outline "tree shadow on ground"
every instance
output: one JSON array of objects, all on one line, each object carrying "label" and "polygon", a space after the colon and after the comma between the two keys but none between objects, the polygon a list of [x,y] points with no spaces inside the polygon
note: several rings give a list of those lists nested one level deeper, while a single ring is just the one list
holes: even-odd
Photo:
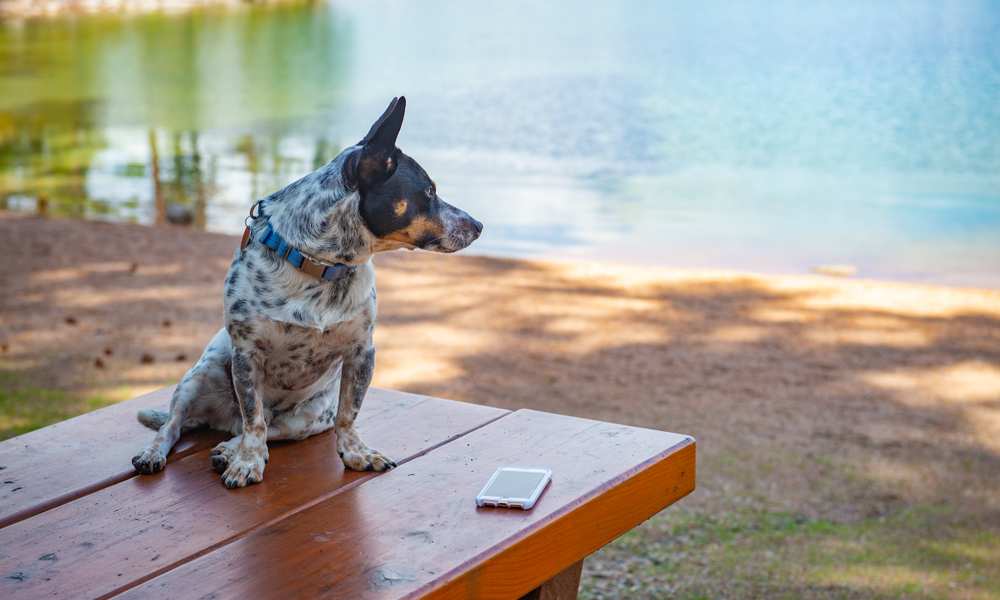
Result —
[{"label": "tree shadow on ground", "polygon": [[[1000,293],[809,278],[761,278],[720,274],[651,273],[618,268],[399,253],[378,258],[379,302],[377,385],[513,409],[524,407],[693,434],[699,441],[699,490],[588,561],[585,591],[593,597],[680,595],[737,596],[751,594],[826,597],[921,595],[907,586],[925,586],[932,597],[950,589],[945,573],[969,570],[953,597],[980,597],[1000,584],[996,575],[983,574],[980,559],[1000,559],[995,540],[1000,533],[1000,317]],[[0,218],[0,250],[12,259],[10,268],[0,274],[0,368],[4,393],[28,394],[41,388],[114,397],[115,389],[136,392],[177,380],[221,324],[221,282],[236,243],[231,237],[174,230]],[[944,557],[922,542],[940,539],[957,558]],[[91,406],[78,398],[76,405],[41,418],[60,418]],[[899,560],[879,560],[876,547]]]},{"label": "tree shadow on ground", "polygon": [[[738,514],[751,522],[773,515],[791,515],[805,523],[828,523],[844,536],[911,511],[934,507],[927,518],[891,524],[904,533],[892,536],[897,551],[929,536],[956,543],[981,528],[1000,535],[1000,348],[1000,306],[995,295],[987,304],[956,302],[939,289],[917,303],[907,298],[896,307],[893,290],[874,290],[864,282],[781,285],[749,277],[690,276],[672,282],[577,279],[558,266],[529,264],[489,273],[490,282],[447,282],[434,275],[410,276],[412,260],[383,268],[401,299],[437,290],[436,303],[420,302],[381,322],[383,341],[398,335],[428,351],[436,343],[447,347],[445,367],[422,373],[407,368],[408,379],[395,382],[401,389],[514,409],[527,407],[692,434],[699,442],[699,489],[683,503],[684,517]],[[849,585],[789,581],[763,582],[748,574],[756,584],[746,588],[688,586],[730,596],[737,589],[786,595],[878,597],[935,588],[935,577],[951,570],[954,561],[934,560],[929,550],[909,556],[909,565],[888,565],[880,572],[874,559],[868,577],[855,577]],[[670,546],[670,509],[626,552],[631,556],[661,544]],[[1000,548],[989,544],[969,551],[999,558]],[[969,598],[999,581],[975,582],[972,577]],[[449,286],[463,289],[454,299],[440,292]],[[400,353],[391,360],[420,360],[415,354]],[[885,574],[913,567],[896,581]],[[411,338],[421,327],[431,328],[433,334]],[[475,342],[456,350],[452,338]],[[454,325],[445,331],[432,326],[444,320]],[[793,529],[785,532],[790,540],[806,534]],[[593,577],[590,589],[609,591]],[[606,552],[606,563],[623,557]],[[872,539],[888,539],[881,530]]]}]

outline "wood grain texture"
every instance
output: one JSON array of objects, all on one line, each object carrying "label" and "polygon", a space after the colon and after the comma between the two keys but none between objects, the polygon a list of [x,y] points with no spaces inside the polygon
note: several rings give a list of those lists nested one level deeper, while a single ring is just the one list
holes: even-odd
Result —
[{"label": "wood grain texture", "polygon": [[[115,593],[237,538],[261,525],[277,523],[304,508],[372,477],[376,474],[345,471],[336,450],[336,438],[330,431],[299,442],[271,444],[270,460],[263,483],[238,490],[226,490],[210,467],[207,449],[180,458],[157,475],[129,478],[48,511],[0,530],[0,597],[95,597]],[[506,414],[504,410],[382,390],[372,390],[358,421],[359,430],[369,444],[402,462]]]},{"label": "wood grain texture", "polygon": [[[61,422],[5,441],[0,442],[0,515],[0,528],[89,493],[133,476],[131,456],[152,439],[153,432],[136,421],[136,412],[141,408],[168,407],[173,386]],[[182,437],[169,458],[174,460],[213,445],[223,438],[219,433],[197,432]]]},{"label": "wood grain texture", "polygon": [[[280,523],[263,528],[127,591],[125,597],[291,598],[296,597],[390,598],[427,596],[441,598],[518,598],[694,489],[696,448],[691,437],[522,409],[440,447],[396,469],[321,502]],[[554,473],[552,482],[532,511],[476,508],[473,497],[497,466],[548,466]]]}]

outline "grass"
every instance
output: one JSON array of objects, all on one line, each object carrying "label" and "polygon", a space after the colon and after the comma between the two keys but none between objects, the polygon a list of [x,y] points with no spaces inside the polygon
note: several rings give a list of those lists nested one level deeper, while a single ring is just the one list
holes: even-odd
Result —
[{"label": "grass", "polygon": [[681,507],[658,515],[601,551],[599,563],[607,572],[593,572],[581,596],[589,599],[622,597],[645,598],[673,597],[684,598],[755,597],[782,598],[954,598],[983,599],[1000,597],[1000,534],[977,523],[964,521],[944,506],[911,506],[893,515],[843,523],[782,512],[751,511],[706,515]]},{"label": "grass", "polygon": [[23,384],[15,374],[0,370],[0,440],[7,439],[83,413],[106,406],[122,399],[117,393],[114,397],[101,395],[79,396],[62,390],[42,388]]}]

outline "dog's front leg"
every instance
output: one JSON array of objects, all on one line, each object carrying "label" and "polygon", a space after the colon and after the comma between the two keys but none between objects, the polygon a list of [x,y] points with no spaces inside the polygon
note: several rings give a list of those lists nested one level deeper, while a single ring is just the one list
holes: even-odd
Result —
[{"label": "dog's front leg", "polygon": [[227,464],[222,476],[223,483],[229,488],[241,487],[262,481],[265,465],[268,459],[268,450],[266,442],[267,424],[264,418],[262,401],[256,386],[257,378],[254,363],[250,355],[246,350],[238,348],[234,340],[232,363],[232,374],[234,387],[242,418],[243,430],[238,442],[226,458]]},{"label": "dog's front leg", "polygon": [[374,369],[375,348],[369,339],[366,343],[358,346],[349,351],[343,360],[339,401],[335,425],[338,452],[346,467],[355,470],[385,471],[396,466],[395,462],[364,444],[357,432],[354,423],[371,381]]}]

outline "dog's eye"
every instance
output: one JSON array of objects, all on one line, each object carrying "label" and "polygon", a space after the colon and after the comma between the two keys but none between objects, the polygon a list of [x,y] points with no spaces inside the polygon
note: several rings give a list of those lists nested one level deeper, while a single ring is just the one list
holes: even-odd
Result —
[{"label": "dog's eye", "polygon": [[434,186],[430,186],[425,189],[425,194],[427,198],[433,200],[436,194],[436,190],[435,190]]}]

